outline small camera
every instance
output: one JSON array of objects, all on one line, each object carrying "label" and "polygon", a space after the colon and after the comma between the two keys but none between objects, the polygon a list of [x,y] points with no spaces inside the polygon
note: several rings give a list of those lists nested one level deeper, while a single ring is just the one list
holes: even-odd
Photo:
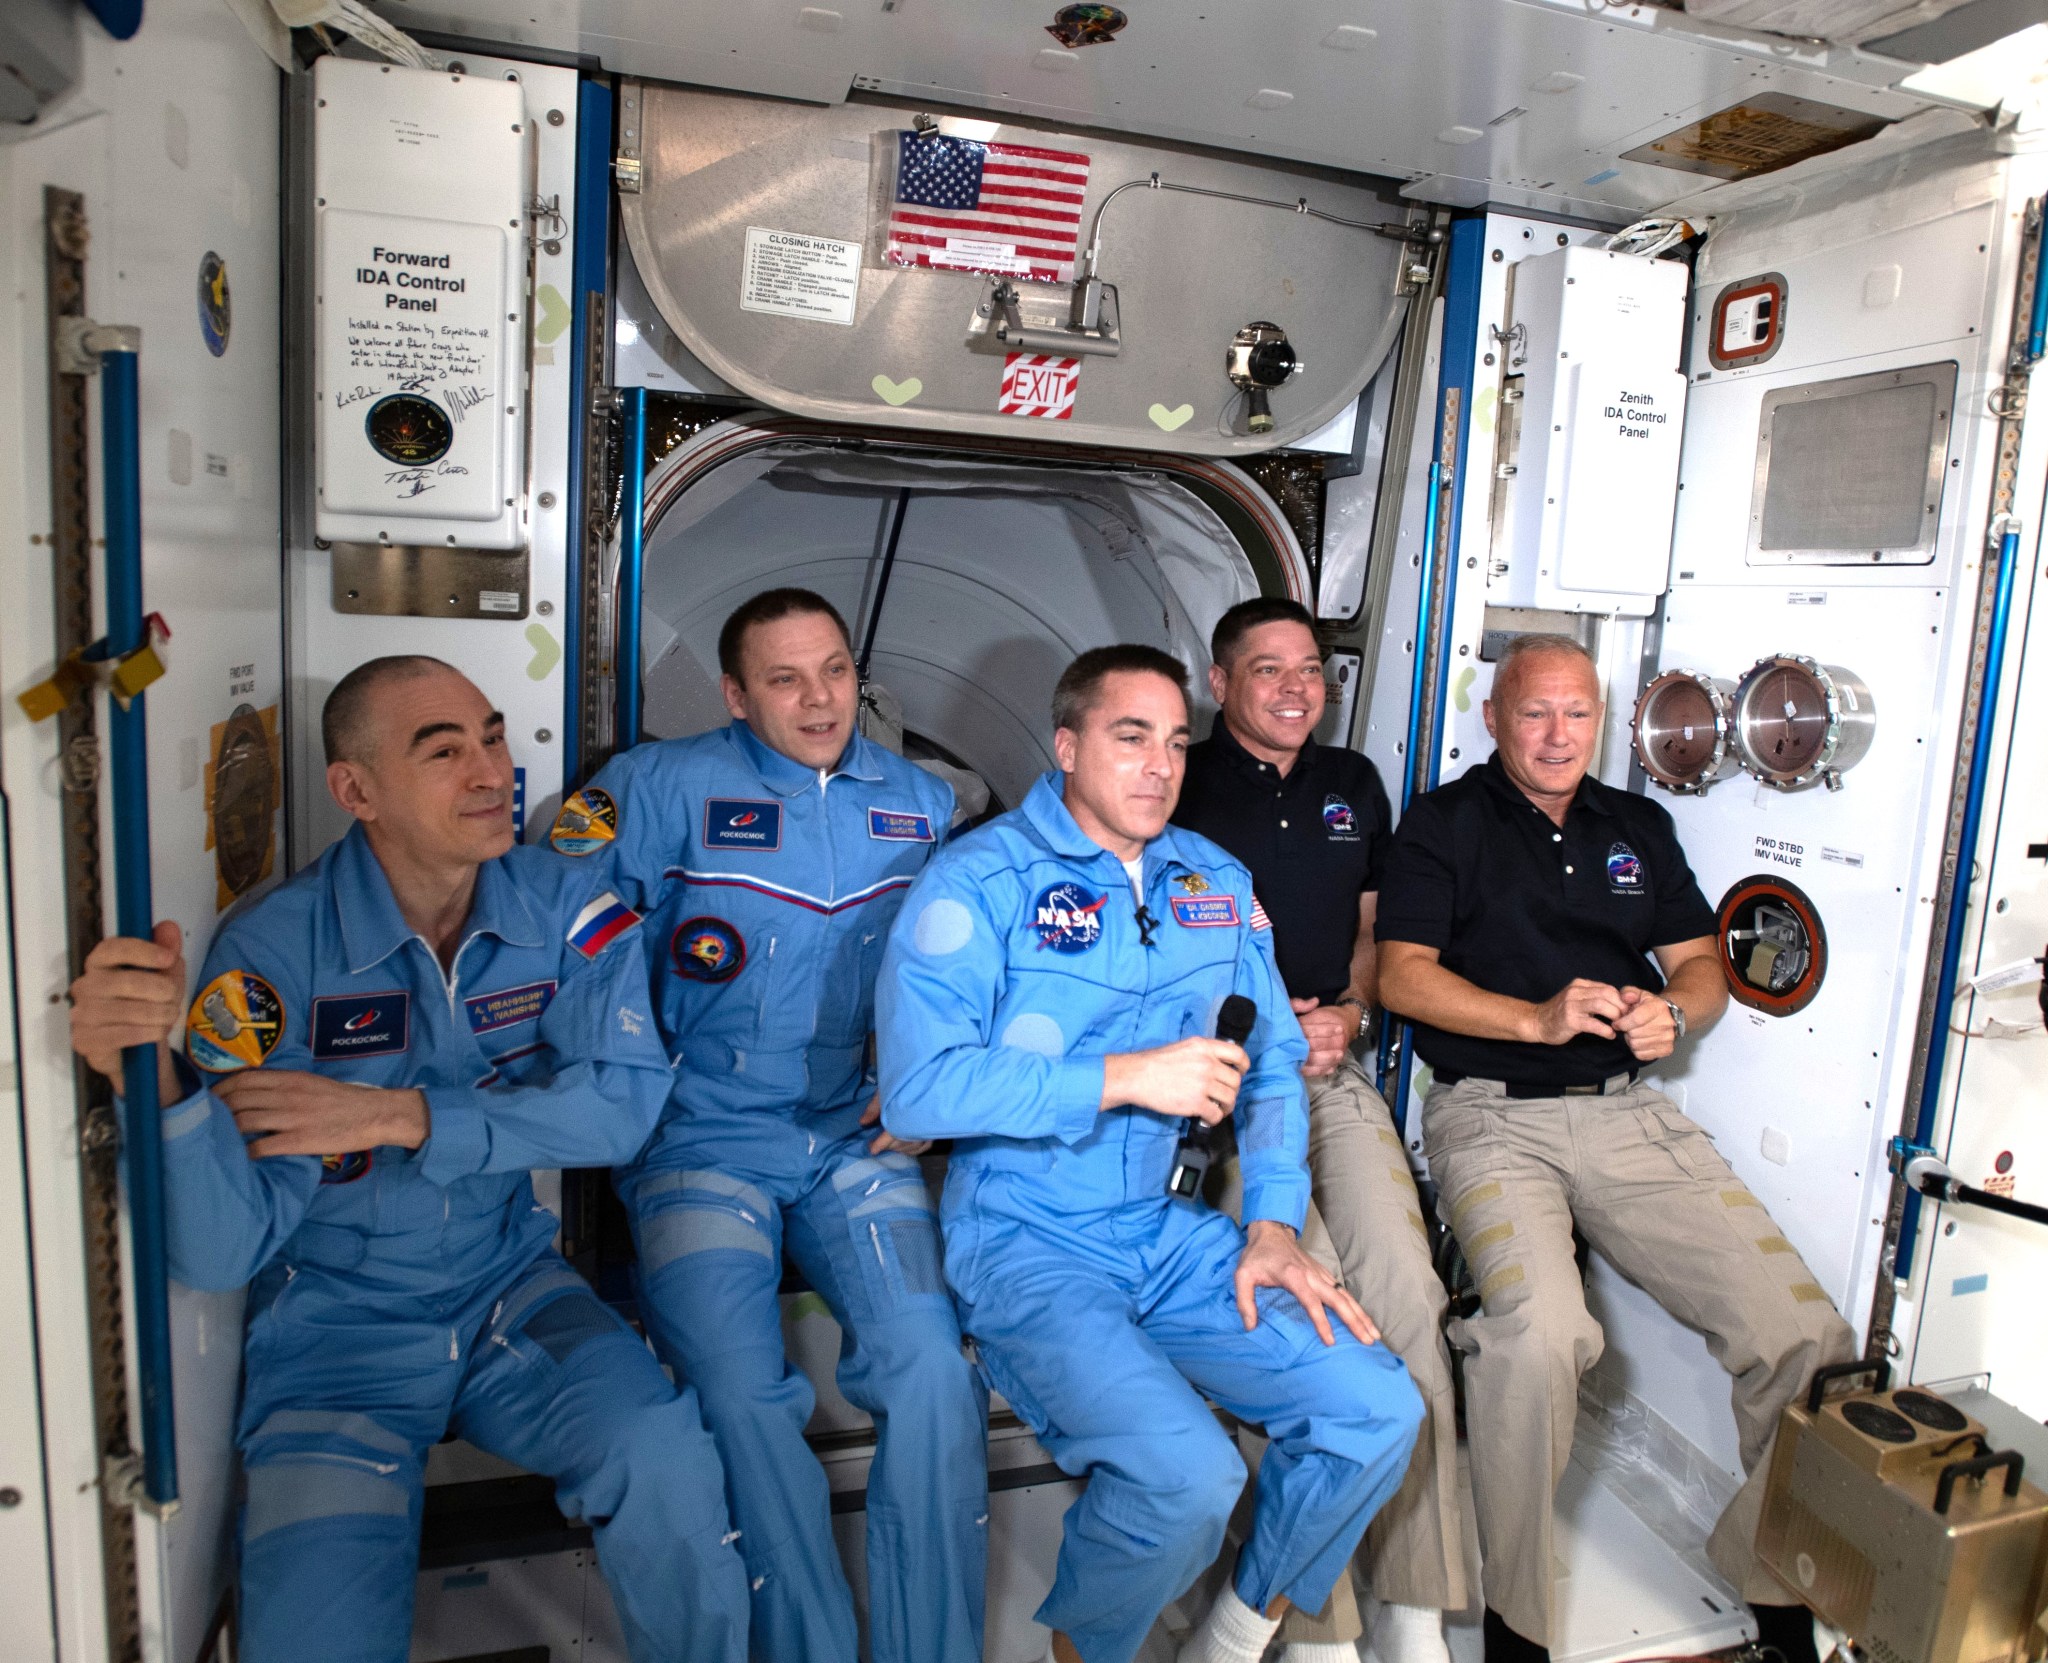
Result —
[{"label": "small camera", "polygon": [[1226,356],[1226,371],[1232,383],[1248,395],[1248,431],[1254,434],[1270,433],[1275,427],[1269,404],[1269,393],[1287,383],[1302,367],[1284,330],[1278,324],[1258,320],[1241,327],[1232,338]]}]

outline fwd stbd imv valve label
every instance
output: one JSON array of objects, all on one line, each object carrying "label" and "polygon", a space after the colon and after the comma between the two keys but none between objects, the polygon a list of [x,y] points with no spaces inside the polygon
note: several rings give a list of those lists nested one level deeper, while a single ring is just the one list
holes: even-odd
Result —
[{"label": "fwd stbd imv valve label", "polygon": [[502,513],[499,423],[506,326],[506,230],[332,209],[323,221],[321,398],[322,452],[321,507],[331,512],[490,520]]}]

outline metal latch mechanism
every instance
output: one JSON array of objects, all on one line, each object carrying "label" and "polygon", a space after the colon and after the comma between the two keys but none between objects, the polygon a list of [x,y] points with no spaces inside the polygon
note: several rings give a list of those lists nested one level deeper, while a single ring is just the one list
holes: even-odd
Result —
[{"label": "metal latch mechanism", "polygon": [[1087,277],[1074,285],[1066,318],[1040,311],[1027,320],[1023,310],[1028,297],[1008,279],[990,279],[976,318],[990,320],[994,337],[1012,351],[1042,353],[1058,356],[1117,356],[1120,352],[1119,316],[1116,287],[1097,278]]}]

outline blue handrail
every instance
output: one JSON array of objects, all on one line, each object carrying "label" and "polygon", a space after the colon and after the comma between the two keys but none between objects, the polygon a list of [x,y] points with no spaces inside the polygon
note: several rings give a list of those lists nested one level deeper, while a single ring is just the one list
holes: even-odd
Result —
[{"label": "blue handrail", "polygon": [[[157,1051],[154,1046],[134,1046],[124,1051],[123,1143],[127,1172],[145,1495],[161,1511],[176,1505],[178,1494]],[[106,612],[109,657],[116,662],[145,644],[145,616],[142,603],[138,348],[132,338],[121,347],[101,352]],[[153,931],[145,697],[137,692],[123,709],[117,699],[108,701],[118,933],[148,940]]]},{"label": "blue handrail", "polygon": [[[1443,470],[1442,463],[1433,461],[1428,472],[1420,566],[1421,573],[1411,673],[1410,701],[1403,757],[1400,804],[1404,814],[1412,798],[1421,734],[1427,639],[1434,592],[1435,552]],[[1406,1085],[1407,1025],[1384,1017],[1376,1066],[1376,1085],[1384,1097],[1393,1074],[1397,1045],[1402,1059],[1400,1079]],[[1397,1120],[1402,1118],[1399,1103],[1393,1104]]]},{"label": "blue handrail", "polygon": [[[1470,432],[1486,222],[1482,216],[1454,221],[1445,254],[1447,262],[1440,353],[1442,367],[1436,409],[1435,461],[1431,469],[1422,560],[1424,573],[1419,606],[1402,802],[1404,813],[1413,795],[1419,760],[1423,791],[1439,785],[1450,665],[1449,638],[1457,592],[1459,525]],[[1447,474],[1451,496],[1442,616],[1444,624],[1428,734],[1419,732],[1426,630],[1430,629],[1441,500]],[[1397,1060],[1392,1022],[1384,1022],[1377,1082],[1384,1097],[1390,1075],[1394,1083],[1392,1112],[1404,1142],[1407,1136],[1407,1102],[1413,1063],[1413,1025],[1400,1023]],[[1448,449],[1443,440],[1449,395],[1454,388],[1459,394],[1458,420]]]},{"label": "blue handrail", "polygon": [[588,78],[579,85],[573,226],[570,451],[568,461],[565,584],[562,618],[564,694],[562,762],[564,794],[582,784],[582,739],[584,558],[590,521],[604,513],[604,505],[592,502],[594,483],[587,476],[584,439],[592,416],[586,395],[586,371],[591,331],[605,328],[604,295],[608,289],[610,181],[613,93],[608,82]]},{"label": "blue handrail", "polygon": [[[1915,1125],[1914,1142],[1929,1145],[1939,1107],[1968,909],[1968,899],[1978,842],[2018,560],[2019,529],[2009,523],[2000,540],[1996,586],[1977,720],[1972,741],[1971,770],[1957,850],[1954,879],[1937,981],[1934,1014]],[[1911,1274],[1923,1196],[1908,1190],[1894,1262],[1895,1273],[1902,1278]]]},{"label": "blue handrail", "polygon": [[616,635],[614,646],[615,684],[614,750],[625,751],[640,739],[642,699],[640,654],[645,516],[644,508],[647,442],[646,389],[630,387],[624,394],[624,445]]}]

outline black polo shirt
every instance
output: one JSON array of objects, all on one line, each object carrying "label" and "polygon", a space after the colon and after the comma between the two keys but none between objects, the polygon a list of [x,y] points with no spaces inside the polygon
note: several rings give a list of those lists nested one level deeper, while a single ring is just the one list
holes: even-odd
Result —
[{"label": "black polo shirt", "polygon": [[1237,741],[1219,715],[1209,739],[1190,748],[1175,822],[1215,841],[1249,868],[1258,898],[1272,923],[1278,968],[1291,996],[1331,1002],[1346,994],[1358,928],[1358,897],[1377,888],[1393,825],[1389,802],[1374,764],[1353,750],[1307,742],[1287,774],[1253,756]]},{"label": "black polo shirt", "polygon": [[[1676,838],[1671,816],[1660,804],[1586,778],[1559,828],[1509,780],[1496,755],[1456,780],[1415,799],[1404,814],[1386,863],[1377,915],[1377,939],[1437,948],[1443,966],[1488,992],[1541,1003],[1576,977],[1661,992],[1664,982],[1648,950],[1714,934],[1717,924]],[[1624,1040],[1580,1034],[1561,1046],[1479,1039],[1415,1023],[1416,1052],[1435,1068],[1486,1078],[1559,1084],[1590,1084],[1637,1066]]]}]

